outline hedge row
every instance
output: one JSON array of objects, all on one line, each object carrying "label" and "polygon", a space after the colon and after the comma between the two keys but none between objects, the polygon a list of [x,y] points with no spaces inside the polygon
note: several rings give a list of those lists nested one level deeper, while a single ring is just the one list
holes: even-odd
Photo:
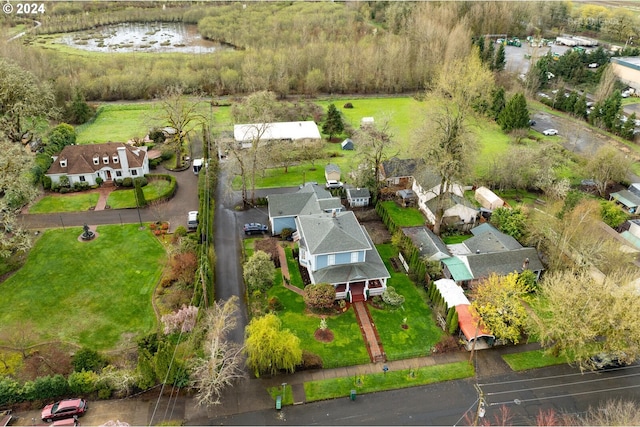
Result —
[{"label": "hedge row", "polygon": [[177,182],[175,177],[171,175],[165,174],[148,174],[144,176],[150,181],[156,179],[160,179],[168,181],[170,184],[169,188],[163,193],[156,198],[151,200],[147,200],[147,202],[158,201],[165,201],[170,199],[174,196],[177,189]]}]

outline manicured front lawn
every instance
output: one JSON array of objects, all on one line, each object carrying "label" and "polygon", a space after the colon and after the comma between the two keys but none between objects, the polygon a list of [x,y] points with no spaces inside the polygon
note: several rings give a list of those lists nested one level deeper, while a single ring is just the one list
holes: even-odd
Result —
[{"label": "manicured front lawn", "polygon": [[556,357],[545,354],[544,350],[535,350],[533,351],[516,353],[503,355],[502,357],[512,370],[518,371],[562,364],[566,364],[568,360],[564,357]]},{"label": "manicured front lawn", "polygon": [[[405,297],[405,301],[402,306],[394,309],[376,309],[369,305],[369,310],[377,329],[385,352],[389,360],[396,360],[429,355],[433,346],[438,343],[443,335],[443,331],[434,322],[431,310],[426,303],[425,291],[414,284],[404,272],[394,272],[389,261],[391,257],[397,256],[397,250],[390,244],[376,246],[391,276],[387,284],[394,287],[397,292]],[[405,317],[408,328],[403,330],[402,326]]]},{"label": "manicured front lawn", "polygon": [[[132,208],[136,207],[136,203],[134,189],[120,189],[110,193],[107,201],[107,205],[114,209]],[[142,188],[146,201],[149,202],[155,200],[162,194],[166,192],[170,185],[170,182],[162,179],[155,179],[148,182],[148,184]]]},{"label": "manicured front lawn", "polygon": [[360,394],[411,387],[452,380],[467,378],[474,375],[474,369],[472,365],[466,362],[458,362],[448,364],[423,367],[408,370],[390,371],[383,373],[360,375],[353,377],[343,377],[317,381],[305,382],[304,387],[307,402],[350,396],[351,390],[356,390],[356,395]]},{"label": "manicured front lawn", "polygon": [[90,207],[95,206],[99,198],[99,194],[94,192],[90,193],[66,194],[54,194],[43,197],[29,209],[29,213],[49,213],[62,212],[83,211],[87,211]]},{"label": "manicured front lawn", "polygon": [[300,340],[301,348],[316,354],[322,358],[324,368],[331,368],[369,363],[370,359],[356,319],[355,313],[353,309],[341,314],[326,317],[327,325],[334,335],[334,340],[329,343],[318,342],[314,337],[314,332],[319,328],[321,317],[307,313],[306,307],[301,296],[279,284],[269,290],[269,296],[277,296],[285,307],[278,314],[285,328],[290,329]]},{"label": "manicured front lawn", "polygon": [[425,225],[426,219],[419,209],[410,207],[407,208],[399,206],[395,201],[386,201],[380,203],[384,206],[396,225],[400,227],[405,227],[420,226]]},{"label": "manicured front lawn", "polygon": [[165,250],[148,229],[140,230],[136,224],[122,226],[118,225],[98,226],[98,237],[88,242],[77,241],[83,228],[52,229],[45,232],[39,239],[29,254],[26,265],[0,285],[0,333],[8,332],[27,322],[33,324],[32,339],[36,343],[52,340],[60,340],[86,346],[98,350],[110,349],[122,342],[133,343],[136,336],[150,332],[157,324],[151,301],[153,290],[160,276],[165,259]]}]

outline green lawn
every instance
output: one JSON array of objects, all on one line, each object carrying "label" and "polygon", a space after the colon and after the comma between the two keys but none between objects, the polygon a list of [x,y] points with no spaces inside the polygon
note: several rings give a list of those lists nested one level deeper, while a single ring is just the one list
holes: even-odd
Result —
[{"label": "green lawn", "polygon": [[523,352],[503,355],[502,357],[512,370],[518,371],[568,363],[566,357],[556,357],[545,354],[544,350],[534,350],[536,351]]},{"label": "green lawn", "polygon": [[381,391],[412,387],[434,383],[471,377],[474,375],[474,369],[472,365],[466,362],[457,362],[448,364],[431,366],[399,371],[390,371],[383,373],[369,374],[306,382],[304,384],[304,388],[307,402],[350,396],[351,390],[356,390],[356,395]]},{"label": "green lawn", "polygon": [[46,196],[41,199],[31,207],[29,209],[29,213],[49,213],[62,212],[83,211],[87,211],[90,207],[95,206],[99,198],[99,194],[94,192],[89,193],[67,194],[54,194]]},{"label": "green lawn", "polygon": [[425,224],[426,220],[425,216],[421,213],[419,209],[411,207],[406,208],[400,206],[394,201],[384,201],[386,202],[381,202],[395,223],[399,227],[406,227],[421,226]]},{"label": "green lawn", "polygon": [[52,340],[71,342],[98,350],[110,349],[125,342],[131,346],[136,336],[152,331],[157,322],[151,303],[152,293],[161,273],[165,258],[165,250],[148,229],[139,230],[137,225],[111,225],[97,227],[98,237],[90,242],[77,241],[83,228],[50,229],[41,236],[30,252],[25,266],[5,281],[0,288],[0,334],[14,330],[26,321],[33,323],[32,339],[34,343]]},{"label": "green lawn", "polygon": [[[107,205],[114,209],[132,208],[136,207],[135,193],[133,189],[119,189],[110,193],[107,201]],[[170,182],[163,179],[155,179],[148,182],[148,184],[142,188],[146,201],[150,202],[156,199],[161,195],[165,193],[170,186]]]},{"label": "green lawn", "polygon": [[[370,312],[379,334],[385,352],[389,360],[396,360],[429,355],[433,346],[441,339],[443,332],[435,323],[430,309],[426,302],[426,296],[424,290],[415,286],[408,276],[402,272],[397,273],[393,271],[390,262],[390,258],[397,255],[397,251],[391,244],[376,246],[391,276],[387,284],[394,287],[397,292],[405,297],[405,302],[400,308],[392,309],[388,308],[381,310],[369,306]],[[401,327],[405,318],[408,330]]]}]

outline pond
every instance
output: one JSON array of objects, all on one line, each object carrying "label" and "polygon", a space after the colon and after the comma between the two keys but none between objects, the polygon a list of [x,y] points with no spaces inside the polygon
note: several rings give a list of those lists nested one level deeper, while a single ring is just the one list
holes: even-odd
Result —
[{"label": "pond", "polygon": [[198,34],[196,25],[188,25],[181,23],[169,23],[157,22],[155,23],[125,23],[105,26],[93,29],[65,34],[57,38],[54,42],[84,50],[98,52],[130,52],[205,53],[232,49],[232,47],[204,39]]}]

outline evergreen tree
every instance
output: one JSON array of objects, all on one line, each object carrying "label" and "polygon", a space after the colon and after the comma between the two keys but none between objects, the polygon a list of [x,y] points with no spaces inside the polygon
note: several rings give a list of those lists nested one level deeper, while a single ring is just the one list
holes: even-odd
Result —
[{"label": "evergreen tree", "polygon": [[134,188],[137,205],[137,207],[144,207],[148,204],[147,203],[141,184],[140,180],[136,178],[135,180],[134,178]]},{"label": "evergreen tree", "polygon": [[506,56],[504,44],[500,44],[498,49],[493,58],[493,62],[491,64],[490,69],[493,71],[500,71],[504,70],[506,63]]},{"label": "evergreen tree", "polygon": [[515,129],[525,129],[529,127],[529,113],[527,109],[526,100],[523,93],[517,93],[512,97],[510,98],[505,107],[500,114],[498,118],[498,122],[504,132],[509,132]]},{"label": "evergreen tree", "polygon": [[494,120],[497,120],[500,114],[504,108],[506,103],[505,96],[505,91],[504,87],[500,86],[494,90],[492,94],[492,102],[490,110],[491,115]]},{"label": "evergreen tree", "polygon": [[92,116],[94,112],[91,108],[87,103],[82,92],[78,89],[76,89],[74,97],[71,103],[67,108],[66,115],[69,122],[75,124],[82,124],[87,122]]},{"label": "evergreen tree", "polygon": [[635,122],[637,118],[635,112],[629,116],[627,120],[622,126],[620,130],[620,136],[621,136],[626,139],[631,140],[633,139],[633,133],[635,126]]},{"label": "evergreen tree", "polygon": [[322,132],[328,135],[329,140],[331,140],[333,136],[341,134],[344,130],[344,124],[340,113],[337,109],[333,103],[328,106],[328,109],[326,119],[322,127]]},{"label": "evergreen tree", "polygon": [[587,106],[586,95],[583,94],[580,98],[577,99],[574,105],[573,112],[576,116],[583,118],[583,119],[587,117]]},{"label": "evergreen tree", "polygon": [[609,131],[615,132],[619,128],[620,124],[619,115],[621,107],[621,95],[619,90],[616,90],[604,101],[602,118],[605,126]]}]

